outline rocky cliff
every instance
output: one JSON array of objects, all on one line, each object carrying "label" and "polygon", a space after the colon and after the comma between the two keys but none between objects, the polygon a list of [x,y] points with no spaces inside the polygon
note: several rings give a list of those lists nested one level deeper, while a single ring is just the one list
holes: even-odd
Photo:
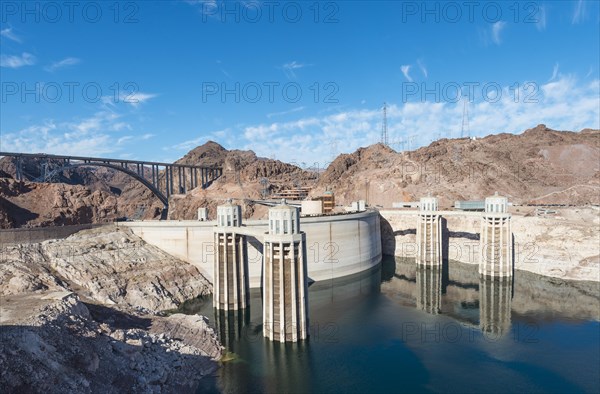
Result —
[{"label": "rocky cliff", "polygon": [[0,344],[0,383],[7,391],[64,393],[95,392],[195,392],[200,378],[216,370],[223,349],[204,317],[197,315],[165,315],[162,310],[175,308],[186,300],[207,295],[212,287],[195,267],[180,261],[149,245],[128,231],[109,227],[83,231],[62,240],[45,241],[41,243],[4,245],[0,262],[0,328],[3,340]]}]

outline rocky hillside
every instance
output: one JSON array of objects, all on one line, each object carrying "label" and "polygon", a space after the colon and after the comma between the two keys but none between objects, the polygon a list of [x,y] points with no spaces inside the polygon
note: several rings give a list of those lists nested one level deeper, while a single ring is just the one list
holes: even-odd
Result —
[{"label": "rocky hillside", "polygon": [[[318,196],[328,189],[335,191],[337,203],[348,205],[354,200],[364,199],[371,205],[391,207],[393,202],[412,201],[428,193],[440,196],[442,206],[451,207],[455,200],[479,199],[498,191],[517,203],[556,204],[600,204],[600,131],[587,129],[579,132],[557,131],[541,125],[517,135],[503,133],[476,139],[441,139],[415,151],[400,153],[380,144],[362,148],[351,154],[340,155],[317,180],[317,174],[283,162],[259,157],[252,151],[228,150],[211,140],[189,152],[176,163],[210,166],[222,166],[224,174],[206,189],[197,188],[184,195],[171,195],[169,219],[196,219],[198,207],[208,207],[210,217],[214,217],[217,205],[228,198],[234,198],[241,203],[246,217],[260,218],[267,210],[248,201],[261,198],[265,188],[271,196],[285,189],[307,186],[312,187],[312,196]],[[119,217],[138,219],[155,219],[161,216],[162,204],[147,188],[124,174],[107,168],[75,169],[67,171],[60,180],[62,184],[46,185],[25,182],[17,185],[5,177],[14,177],[14,164],[8,157],[0,160],[0,227],[13,227],[98,222]],[[26,174],[31,180],[40,175],[39,163],[29,162],[26,166]]]},{"label": "rocky hillside", "polygon": [[563,204],[600,204],[600,131],[587,129],[580,132],[558,131],[540,125],[519,135],[507,134],[498,134],[479,139],[442,139],[420,149],[402,154],[380,144],[362,148],[351,154],[340,155],[329,167],[321,177],[318,186],[313,192],[317,195],[328,188],[335,191],[337,201],[346,204],[359,199],[365,199],[372,205],[391,207],[392,202],[413,201],[430,192],[441,197],[442,206],[451,206],[455,200],[481,199],[497,191],[518,203]]},{"label": "rocky hillside", "polygon": [[89,187],[78,185],[70,185],[59,183],[39,183],[20,181],[8,178],[0,178],[0,228],[12,228],[30,226],[40,226],[65,225],[85,223],[96,223],[112,221],[118,217],[117,198],[112,193],[101,190],[92,191]]},{"label": "rocky hillside", "polygon": [[0,385],[9,392],[83,393],[96,392],[195,392],[202,377],[215,371],[223,349],[203,316],[175,314],[168,316],[160,311],[175,308],[186,300],[206,295],[211,291],[211,286],[195,267],[174,258],[147,244],[127,230],[116,231],[112,226],[76,233],[67,239],[20,245],[4,245],[0,266],[0,328],[2,335],[0,346]]},{"label": "rocky hillside", "polygon": [[[26,181],[21,182],[15,181],[16,167],[12,158],[1,158],[0,163],[0,200],[2,204],[0,211],[0,228],[9,228],[31,226],[45,226],[82,223],[97,223],[125,217],[136,219],[156,219],[160,217],[163,206],[150,190],[125,174],[108,168],[73,168],[55,175],[54,180],[61,182],[53,184],[30,182],[42,176],[42,163],[32,159],[24,161],[23,169]],[[259,199],[264,188],[260,181],[267,178],[269,194],[284,189],[303,185],[315,179],[314,174],[280,161],[257,157],[253,151],[227,150],[215,142],[210,141],[192,150],[175,163],[182,164],[223,167],[224,175],[204,190],[198,187],[187,195],[175,195],[171,196],[169,217],[175,219],[196,219],[198,207],[208,207],[213,216],[216,211],[216,205],[228,198]],[[246,217],[263,213],[260,207],[255,208],[252,203],[244,203]],[[159,180],[164,183],[164,174],[159,174]],[[174,190],[179,187],[176,179]]]}]

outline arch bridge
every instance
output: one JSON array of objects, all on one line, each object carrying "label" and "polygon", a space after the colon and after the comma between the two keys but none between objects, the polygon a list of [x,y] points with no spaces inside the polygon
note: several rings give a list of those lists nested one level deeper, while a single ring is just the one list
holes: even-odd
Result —
[{"label": "arch bridge", "polygon": [[57,175],[70,168],[94,166],[110,168],[125,173],[144,185],[165,205],[165,212],[168,207],[168,199],[171,194],[185,194],[188,190],[200,186],[204,189],[210,185],[213,181],[222,175],[222,167],[200,166],[144,161],[117,159],[74,156],[24,153],[0,152],[0,157],[13,157],[16,170],[16,180],[23,180],[25,174],[23,168],[24,160],[29,159],[36,160],[40,166],[40,176],[32,180],[39,182],[45,182],[52,181]]}]

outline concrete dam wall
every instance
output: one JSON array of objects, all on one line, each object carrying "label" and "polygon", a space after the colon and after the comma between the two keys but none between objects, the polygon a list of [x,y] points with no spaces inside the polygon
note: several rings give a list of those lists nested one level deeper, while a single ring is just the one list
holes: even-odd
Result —
[{"label": "concrete dam wall", "polygon": [[[379,264],[382,257],[380,219],[377,211],[369,210],[362,212],[337,215],[312,217],[303,217],[300,221],[301,230],[306,233],[306,244],[309,281],[320,281],[329,280],[367,271]],[[217,221],[136,221],[119,223],[119,225],[129,227],[137,235],[149,243],[180,259],[195,265],[212,283],[213,277],[215,248],[213,230]],[[268,230],[267,220],[247,220],[240,231],[247,236],[248,254],[249,284],[251,288],[261,287],[263,248],[263,236]]]}]

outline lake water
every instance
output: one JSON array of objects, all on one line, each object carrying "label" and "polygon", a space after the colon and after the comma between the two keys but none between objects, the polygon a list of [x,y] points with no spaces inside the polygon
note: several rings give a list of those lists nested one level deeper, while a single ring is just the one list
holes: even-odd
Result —
[{"label": "lake water", "polygon": [[309,287],[310,340],[297,344],[282,344],[266,341],[262,336],[262,305],[260,289],[251,291],[251,308],[243,314],[215,314],[211,299],[207,299],[199,312],[209,317],[231,355],[215,376],[204,380],[198,392],[259,393],[311,392],[315,393],[466,392],[480,393],[499,392],[600,392],[600,289],[596,282],[569,282],[517,271],[513,281],[497,282],[480,280],[476,267],[455,262],[445,265],[443,270],[419,270],[413,262],[386,257],[381,268],[353,278],[315,283]]}]

